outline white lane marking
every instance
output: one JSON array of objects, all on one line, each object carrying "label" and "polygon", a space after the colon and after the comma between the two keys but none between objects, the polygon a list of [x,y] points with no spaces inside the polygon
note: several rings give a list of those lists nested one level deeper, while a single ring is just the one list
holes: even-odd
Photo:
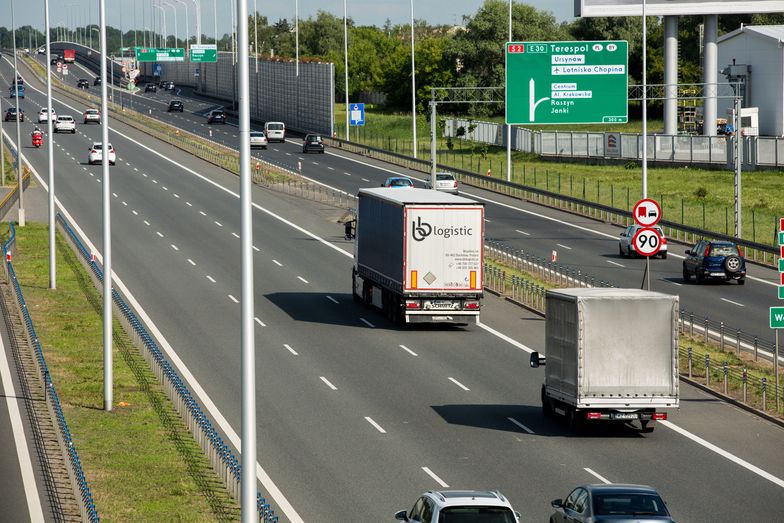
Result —
[{"label": "white lane marking", "polygon": [[771,482],[784,489],[784,479],[779,478],[722,449],[715,445],[667,420],[663,420],[658,423],[677,432],[691,440],[750,471]]},{"label": "white lane marking", "polygon": [[142,173],[144,177],[148,177],[148,174],[146,173]]},{"label": "white lane marking", "polygon": [[152,179],[153,183],[158,184],[158,181],[154,179],[153,180]]},{"label": "white lane marking", "polygon": [[328,295],[325,297],[334,303],[337,304],[339,303],[336,299],[331,296]]},{"label": "white lane marking", "polygon": [[492,223],[489,219],[485,219],[485,222],[488,223]]},{"label": "white lane marking", "polygon": [[295,356],[299,355],[290,345],[286,344],[284,344],[284,347]]},{"label": "white lane marking", "polygon": [[449,380],[465,391],[470,391],[470,389],[454,378],[452,377],[448,377]]},{"label": "white lane marking", "polygon": [[228,298],[235,303],[239,303],[239,300],[235,297],[229,293]]},{"label": "white lane marking", "polygon": [[118,197],[117,193],[112,193],[112,196],[116,198]]},{"label": "white lane marking", "polygon": [[278,262],[278,261],[274,259],[271,261],[277,265],[281,267],[282,267],[282,263]]},{"label": "white lane marking", "polygon": [[382,434],[385,434],[386,432],[384,429],[371,418],[366,416],[364,419],[369,423]]},{"label": "white lane marking", "polygon": [[254,246],[253,245],[253,249],[257,252],[260,252],[260,249],[258,247]]},{"label": "white lane marking", "polygon": [[678,286],[682,286],[682,284],[671,280],[662,278],[662,281],[664,281],[672,284]]},{"label": "white lane marking", "polygon": [[132,212],[133,214],[138,216],[138,212],[136,210],[132,210]]},{"label": "white lane marking", "polygon": [[150,226],[151,224],[146,220],[144,220],[145,225]]},{"label": "white lane marking", "polygon": [[556,245],[563,248],[567,250],[572,250],[572,248],[568,246],[558,243]]},{"label": "white lane marking", "polygon": [[180,197],[177,193],[173,193],[173,195],[174,197],[179,199]]},{"label": "white lane marking", "polygon": [[138,172],[138,168],[135,168],[134,166],[134,171],[137,172]]},{"label": "white lane marking", "polygon": [[529,434],[535,434],[535,432],[522,423],[511,417],[507,417],[507,419],[515,425],[527,432]]},{"label": "white lane marking", "polygon": [[326,377],[320,376],[320,378],[328,387],[334,391],[337,390],[337,387],[332,384]]},{"label": "white lane marking", "polygon": [[334,167],[328,166],[327,168],[330,170],[335,170]]},{"label": "white lane marking", "polygon": [[601,481],[606,484],[611,484],[611,482],[602,476],[591,469],[587,467],[583,469],[590,474],[597,478]]},{"label": "white lane marking", "polygon": [[347,172],[342,173],[345,174],[347,176],[351,176],[351,174]]},{"label": "white lane marking", "polygon": [[365,182],[369,182],[369,180],[365,178],[361,178],[361,180]]},{"label": "white lane marking", "polygon": [[163,238],[164,236],[160,231],[156,231],[156,233],[159,237]]},{"label": "white lane marking", "polygon": [[502,333],[480,322],[478,325],[481,328],[505,341],[518,348],[530,354],[534,352],[534,350],[530,348]]},{"label": "white lane marking", "polygon": [[447,488],[450,486],[446,483],[439,477],[434,473],[427,467],[421,467],[421,469],[433,479],[443,488]]},{"label": "white lane marking", "polygon": [[720,298],[721,300],[726,302],[740,307],[744,307],[745,305],[725,298]]},{"label": "white lane marking", "polygon": [[210,275],[206,275],[206,277],[210,282],[215,283],[216,283],[216,280],[212,277]]},{"label": "white lane marking", "polygon": [[410,354],[416,357],[418,354],[410,349],[404,345],[400,344],[399,347],[406,351]]},{"label": "white lane marking", "polygon": [[184,202],[187,204],[185,205],[192,207],[192,204],[188,201]]},{"label": "white lane marking", "polygon": [[196,264],[192,259],[188,258],[187,260],[192,266],[196,266]]},{"label": "white lane marking", "polygon": [[530,236],[530,233],[522,231],[523,230],[516,229],[515,232],[517,232],[526,236]]},{"label": "white lane marking", "polygon": [[204,216],[208,215],[205,213],[207,212],[202,211],[199,211],[200,214]]},{"label": "white lane marking", "polygon": [[174,244],[170,244],[172,248],[176,251],[179,251],[179,248]]},{"label": "white lane marking", "polygon": [[265,327],[266,327],[266,324],[259,319],[258,317],[254,317],[254,319],[260,326]]},{"label": "white lane marking", "polygon": [[616,266],[624,268],[626,267],[622,264],[615,262],[611,260],[605,260],[609,263]]},{"label": "white lane marking", "polygon": [[215,224],[219,227],[223,227],[223,225],[219,222],[218,221],[214,221]]},{"label": "white lane marking", "polygon": [[240,238],[240,237],[237,233],[233,232],[232,231],[232,235],[236,238]]},{"label": "white lane marking", "polygon": [[20,401],[17,397],[8,361],[6,355],[6,350],[1,337],[0,339],[0,382],[3,386],[3,391],[6,401],[18,459],[20,467],[30,520],[37,522],[43,522],[44,518],[40,499],[34,473],[34,469],[31,460],[18,403]]},{"label": "white lane marking", "polygon": [[296,277],[304,283],[308,284],[310,282],[304,278],[300,276],[298,276]]},{"label": "white lane marking", "polygon": [[314,161],[312,161],[313,165],[319,165],[319,163]]},{"label": "white lane marking", "polygon": [[168,191],[168,188],[164,186],[162,186],[162,189],[166,191]]},{"label": "white lane marking", "polygon": [[369,327],[372,328],[376,327],[370,322],[364,318],[360,318],[362,317],[358,318]]}]

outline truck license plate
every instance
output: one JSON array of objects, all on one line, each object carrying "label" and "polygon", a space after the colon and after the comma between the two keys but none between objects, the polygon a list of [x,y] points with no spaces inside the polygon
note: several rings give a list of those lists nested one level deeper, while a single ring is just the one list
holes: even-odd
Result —
[{"label": "truck license plate", "polygon": [[437,309],[451,309],[454,302],[442,300],[435,300],[431,302],[432,308]]},{"label": "truck license plate", "polygon": [[638,419],[639,417],[638,413],[616,413],[613,415],[613,419],[634,420]]}]

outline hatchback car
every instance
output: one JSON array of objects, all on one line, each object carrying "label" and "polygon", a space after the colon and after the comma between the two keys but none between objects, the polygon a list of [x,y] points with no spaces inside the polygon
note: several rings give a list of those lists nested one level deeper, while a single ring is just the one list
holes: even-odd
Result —
[{"label": "hatchback car", "polygon": [[[103,148],[101,142],[94,142],[89,150],[88,163],[91,165],[98,163],[98,164],[102,163],[103,157]],[[114,149],[112,145],[108,143],[108,157],[110,165],[114,165],[116,160],[116,154]]]},{"label": "hatchback car", "polygon": [[[46,123],[49,119],[49,108],[42,108],[38,114],[38,123]],[[53,122],[57,117],[56,112],[52,108],[51,115]]]},{"label": "hatchback car", "polygon": [[395,519],[402,521],[414,521],[422,523],[442,523],[457,522],[484,523],[515,523],[519,521],[520,515],[514,511],[509,501],[499,491],[451,490],[443,491],[428,491],[421,495],[409,512],[403,510],[395,513]]},{"label": "hatchback car", "polygon": [[285,124],[282,122],[266,122],[265,127],[265,133],[269,142],[277,141],[281,142],[285,142]]},{"label": "hatchback car", "polygon": [[207,123],[212,124],[217,123],[226,124],[226,113],[222,110],[214,110],[209,113]]},{"label": "hatchback car", "polygon": [[555,511],[550,517],[550,523],[583,523],[603,521],[616,521],[621,522],[632,521],[636,523],[655,523],[674,522],[663,500],[656,490],[648,486],[616,484],[594,484],[580,486],[574,489],[565,500],[559,499],[553,500],[551,504]]},{"label": "hatchback car", "polygon": [[68,115],[59,115],[54,122],[53,130],[55,133],[64,132],[69,132],[73,134],[76,132],[76,125],[75,121],[72,116]]},{"label": "hatchback car", "polygon": [[101,118],[100,111],[96,109],[87,109],[83,115],[83,123],[87,124],[88,123],[101,123]]},{"label": "hatchback car", "polygon": [[[448,192],[454,194],[458,194],[458,182],[454,175],[447,173],[436,173],[436,182],[435,189],[439,191]],[[431,189],[433,188],[430,181],[430,176],[428,176],[425,181],[426,188]]]},{"label": "hatchback car", "polygon": [[268,142],[264,132],[260,131],[250,131],[250,148],[258,148],[267,149]]},{"label": "hatchback car", "polygon": [[101,85],[101,83],[102,81],[100,76],[96,76],[93,82],[93,85],[96,86]]},{"label": "hatchback car", "polygon": [[90,88],[89,87],[89,81],[86,79],[79,79],[77,83],[77,88],[86,89]]},{"label": "hatchback car", "polygon": [[[17,121],[17,113],[15,107],[11,107],[7,109],[4,117],[4,121]],[[19,121],[24,123],[25,119],[24,111],[20,109],[19,112]]]},{"label": "hatchback car", "polygon": [[683,261],[683,280],[688,282],[693,274],[698,284],[710,279],[736,280],[740,286],[745,284],[746,272],[745,260],[736,244],[727,241],[703,240],[686,251],[686,257]]},{"label": "hatchback car", "polygon": [[184,110],[184,105],[182,101],[180,100],[172,100],[169,104],[167,111],[167,112],[171,112],[176,111],[183,112]]},{"label": "hatchback car", "polygon": [[303,153],[313,152],[324,153],[325,148],[323,140],[321,136],[317,134],[307,134],[303,142]]},{"label": "hatchback car", "polygon": [[395,188],[414,188],[413,182],[410,178],[404,177],[389,177],[381,185],[382,187]]},{"label": "hatchback car", "polygon": [[157,92],[157,87],[156,85],[152,83],[149,83],[145,85],[145,93],[148,92]]},{"label": "hatchback car", "polygon": [[[643,228],[641,225],[635,223],[627,227],[619,236],[619,254],[621,257],[625,256],[627,257],[638,256],[633,244],[634,237],[639,230]],[[667,259],[667,240],[661,227],[655,224],[652,228],[658,232],[662,240],[658,254],[663,259]]]}]

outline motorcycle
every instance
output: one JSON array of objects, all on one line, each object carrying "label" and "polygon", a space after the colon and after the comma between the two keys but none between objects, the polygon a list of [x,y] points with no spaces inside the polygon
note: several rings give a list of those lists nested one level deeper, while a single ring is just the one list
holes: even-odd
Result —
[{"label": "motorcycle", "polygon": [[36,133],[32,135],[32,145],[37,148],[40,148],[43,144],[43,135],[39,133]]}]

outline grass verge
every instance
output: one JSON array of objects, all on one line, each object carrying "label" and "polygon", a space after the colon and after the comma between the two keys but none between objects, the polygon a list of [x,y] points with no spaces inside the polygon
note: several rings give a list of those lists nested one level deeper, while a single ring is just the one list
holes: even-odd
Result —
[{"label": "grass verge", "polygon": [[206,458],[167,399],[144,359],[115,319],[113,330],[114,364],[114,411],[103,412],[102,298],[75,254],[61,236],[57,234],[57,290],[50,290],[48,278],[48,232],[45,224],[30,223],[18,229],[14,265],[47,361],[99,512],[106,521],[238,521],[239,508],[213,472]]}]

